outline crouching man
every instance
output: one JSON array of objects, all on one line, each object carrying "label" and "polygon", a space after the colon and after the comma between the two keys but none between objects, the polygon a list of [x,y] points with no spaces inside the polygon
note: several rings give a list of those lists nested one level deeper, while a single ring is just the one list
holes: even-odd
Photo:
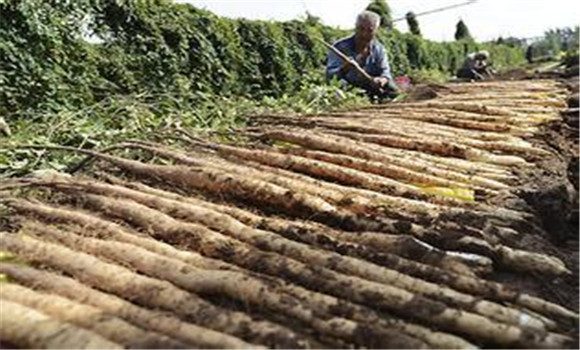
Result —
[{"label": "crouching man", "polygon": [[[376,13],[369,11],[364,11],[357,16],[356,25],[354,34],[336,42],[333,46],[347,57],[348,61],[342,58],[331,49],[328,53],[326,75],[327,79],[338,78],[343,86],[352,85],[366,90],[370,97],[381,100],[395,98],[399,93],[399,89],[392,77],[391,70],[384,47],[374,38],[379,28],[380,18]],[[368,74],[362,74],[356,69],[356,64]]]},{"label": "crouching man", "polygon": [[493,72],[488,62],[489,56],[489,52],[484,50],[468,54],[461,68],[457,73],[457,77],[472,80],[483,80],[489,78],[493,76]]}]

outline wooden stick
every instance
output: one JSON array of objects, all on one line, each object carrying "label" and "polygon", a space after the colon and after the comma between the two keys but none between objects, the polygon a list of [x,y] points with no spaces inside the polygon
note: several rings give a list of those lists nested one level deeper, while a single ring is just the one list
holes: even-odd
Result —
[{"label": "wooden stick", "polygon": [[376,84],[372,76],[367,73],[356,61],[347,56],[342,52],[332,45],[319,38],[318,39],[318,40],[331,50],[334,53],[344,61],[349,64],[356,69],[356,71],[372,84]]}]

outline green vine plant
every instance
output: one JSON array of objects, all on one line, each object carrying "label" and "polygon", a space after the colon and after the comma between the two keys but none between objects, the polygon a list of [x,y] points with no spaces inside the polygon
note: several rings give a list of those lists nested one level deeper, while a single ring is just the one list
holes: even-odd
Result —
[{"label": "green vine plant", "polygon": [[[153,137],[159,130],[176,124],[199,129],[225,129],[244,124],[253,114],[274,112],[313,113],[369,103],[361,91],[341,89],[336,82],[326,82],[323,76],[327,50],[316,38],[332,42],[351,32],[330,27],[311,17],[283,22],[227,19],[189,5],[166,0],[82,0],[74,1],[0,0],[0,114],[10,132],[0,135],[0,176],[22,175],[39,168],[65,169],[78,156],[33,150],[15,150],[7,146],[22,143],[56,144],[88,148],[103,148],[129,137]],[[450,76],[461,64],[466,51],[481,48],[491,49],[496,61],[506,67],[518,65],[525,60],[523,50],[505,45],[475,43],[472,39],[460,42],[436,43],[410,33],[381,29],[378,38],[386,47],[395,75]]]}]

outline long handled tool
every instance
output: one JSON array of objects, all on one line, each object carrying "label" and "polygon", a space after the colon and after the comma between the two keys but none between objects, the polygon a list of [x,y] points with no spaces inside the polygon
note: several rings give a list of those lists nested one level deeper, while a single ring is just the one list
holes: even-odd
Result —
[{"label": "long handled tool", "polygon": [[349,63],[350,64],[355,68],[357,72],[372,84],[376,85],[376,82],[375,82],[373,77],[368,74],[356,61],[347,56],[342,52],[332,45],[320,38],[316,38],[344,61]]}]

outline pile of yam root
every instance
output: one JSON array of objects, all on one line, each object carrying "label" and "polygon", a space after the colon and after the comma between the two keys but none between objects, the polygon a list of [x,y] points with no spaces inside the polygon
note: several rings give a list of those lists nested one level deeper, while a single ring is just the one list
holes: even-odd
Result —
[{"label": "pile of yam root", "polygon": [[519,175],[534,170],[537,161],[555,156],[554,151],[533,140],[543,124],[558,120],[567,94],[555,80],[446,84],[434,100],[371,106],[361,109],[310,116],[262,115],[251,118],[251,125],[218,136],[177,128],[157,141],[130,140],[106,151],[35,145],[53,152],[79,152],[93,159],[79,174],[54,173],[3,180],[0,186],[1,225],[0,234],[0,309],[2,314],[1,343],[17,347],[58,348],[468,348],[486,347],[551,348],[573,347],[577,339],[578,312],[490,277],[495,273],[518,274],[522,280],[570,275],[572,269],[558,257],[529,249],[520,242],[523,235],[543,235],[541,223],[533,212],[503,204],[525,180]]}]

